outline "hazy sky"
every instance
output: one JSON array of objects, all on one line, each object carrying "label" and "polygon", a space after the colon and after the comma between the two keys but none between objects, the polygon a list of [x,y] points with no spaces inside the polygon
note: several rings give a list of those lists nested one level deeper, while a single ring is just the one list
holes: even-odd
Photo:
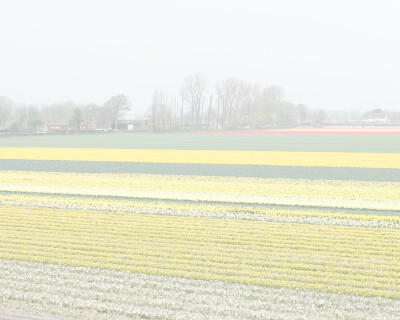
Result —
[{"label": "hazy sky", "polygon": [[150,106],[153,89],[161,88],[173,94],[178,91],[185,76],[199,72],[207,74],[212,87],[215,80],[234,77],[257,83],[263,86],[275,84],[284,87],[289,100],[315,107],[344,109],[349,108],[365,109],[378,107],[400,109],[400,1],[342,1],[300,0],[250,1],[216,0],[120,1],[0,0],[0,93],[18,102],[41,103],[70,100],[83,103],[95,102],[101,104],[114,94],[124,93],[132,99],[135,113],[141,113]]}]

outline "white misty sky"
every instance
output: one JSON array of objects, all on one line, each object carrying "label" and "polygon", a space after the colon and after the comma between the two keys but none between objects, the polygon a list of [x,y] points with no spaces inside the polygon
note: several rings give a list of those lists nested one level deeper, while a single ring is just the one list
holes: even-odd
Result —
[{"label": "white misty sky", "polygon": [[287,99],[310,106],[330,109],[375,108],[400,109],[400,46],[399,42],[400,18],[400,3],[394,0],[359,1],[283,0],[267,1],[201,0],[197,1],[183,0],[104,1],[74,0],[0,0],[0,93],[17,102],[46,103],[68,100],[84,103],[94,102],[102,105],[110,96],[120,93],[128,95],[133,102],[133,113],[142,113],[150,106],[153,90],[159,88],[174,94],[178,91],[186,75],[200,72],[207,75],[212,87],[215,80],[235,77],[263,85],[279,85],[285,88]]}]

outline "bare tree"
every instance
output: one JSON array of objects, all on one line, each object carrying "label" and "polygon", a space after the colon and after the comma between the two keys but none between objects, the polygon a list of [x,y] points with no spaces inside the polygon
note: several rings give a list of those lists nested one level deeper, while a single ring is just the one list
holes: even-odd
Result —
[{"label": "bare tree", "polygon": [[94,103],[90,103],[87,105],[82,107],[82,119],[83,119],[86,130],[96,130],[98,126],[98,124],[96,120],[98,117],[100,108]]},{"label": "bare tree", "polygon": [[67,122],[67,114],[66,107],[69,103],[70,102],[66,102],[64,103],[56,103],[49,106],[44,106],[42,109],[42,114],[46,124],[56,126],[54,125],[61,124],[60,122]]},{"label": "bare tree", "polygon": [[37,133],[38,127],[42,126],[43,124],[42,116],[38,107],[30,105],[29,107],[28,105],[28,127],[29,131],[33,130],[34,133]]},{"label": "bare tree", "polygon": [[16,118],[19,130],[25,130],[29,133],[32,133],[32,130],[35,134],[37,132],[37,128],[43,124],[43,123],[40,111],[38,107],[39,106],[31,105],[24,105],[19,107],[16,113]]},{"label": "bare tree", "polygon": [[302,104],[298,104],[297,107],[297,111],[298,119],[301,125],[302,124],[305,122],[305,121],[308,115],[308,107],[306,105]]},{"label": "bare tree", "polygon": [[207,88],[207,83],[206,76],[202,74],[198,73],[199,74],[191,75],[187,76],[184,80],[181,91],[184,99],[188,104],[191,112],[192,126],[197,128],[201,127],[202,120],[202,116],[204,105],[204,101]]},{"label": "bare tree", "polygon": [[178,126],[176,109],[178,109],[176,104],[176,100],[169,96],[162,90],[156,90],[153,95],[151,111],[153,126],[153,131],[161,131],[174,130]]},{"label": "bare tree", "polygon": [[17,108],[14,115],[17,129],[18,131],[22,129],[22,130],[27,129],[29,133],[29,131],[28,126],[29,128],[28,121],[28,107],[25,105],[21,105],[17,107]]},{"label": "bare tree", "polygon": [[218,108],[218,115],[221,110],[221,126],[227,128],[236,128],[243,125],[244,107],[247,85],[244,81],[234,78],[230,78],[217,83],[215,88],[217,96]]},{"label": "bare tree", "polygon": [[222,83],[218,81],[215,86],[215,90],[217,97],[217,109],[216,114],[217,118],[216,121],[216,125],[217,129],[219,129],[224,126],[224,125],[226,121],[226,111],[228,108],[228,100],[227,95],[225,91],[225,87]]},{"label": "bare tree", "polygon": [[277,121],[279,126],[282,127],[292,127],[296,125],[297,123],[297,114],[296,107],[292,102],[288,101],[282,101],[279,106],[279,108],[277,114]]},{"label": "bare tree", "polygon": [[184,93],[182,90],[181,95],[181,104],[179,112],[180,110],[180,129],[183,130],[184,126],[184,121],[183,123],[184,117]]},{"label": "bare tree", "polygon": [[320,124],[327,120],[328,116],[325,110],[319,108],[315,110],[314,109],[314,114],[315,122],[316,124]]},{"label": "bare tree", "polygon": [[74,126],[75,124],[76,130],[76,131],[80,131],[80,129],[81,123],[83,119],[82,110],[78,107],[76,107],[73,111],[72,115],[72,119]]},{"label": "bare tree", "polygon": [[0,98],[0,128],[4,128],[4,127],[10,119],[11,117],[12,111],[14,104],[11,100],[6,97],[2,96]]},{"label": "bare tree", "polygon": [[105,104],[105,106],[110,109],[112,117],[114,124],[114,129],[118,131],[118,118],[123,112],[132,110],[131,109],[131,102],[130,102],[128,97],[122,94],[121,94],[111,97]]},{"label": "bare tree", "polygon": [[102,106],[100,107],[99,107],[95,115],[96,121],[96,129],[102,129],[107,130],[111,128],[112,118],[112,110],[107,106]]},{"label": "bare tree", "polygon": [[257,102],[257,106],[258,112],[256,113],[264,119],[257,125],[264,127],[265,126],[269,126],[273,125],[274,126],[278,125],[281,111],[283,111],[280,108],[284,98],[285,94],[284,89],[278,86],[273,85],[266,87],[262,90]]},{"label": "bare tree", "polygon": [[283,100],[285,96],[285,92],[283,88],[279,86],[273,85],[264,88],[263,93],[264,99],[268,102],[278,102]]},{"label": "bare tree", "polygon": [[256,112],[256,102],[259,95],[259,89],[257,85],[249,83],[247,83],[244,88],[243,93],[244,95],[243,100],[242,113],[241,118],[242,116],[242,122],[246,127],[250,127],[251,123],[251,117],[254,112]]}]

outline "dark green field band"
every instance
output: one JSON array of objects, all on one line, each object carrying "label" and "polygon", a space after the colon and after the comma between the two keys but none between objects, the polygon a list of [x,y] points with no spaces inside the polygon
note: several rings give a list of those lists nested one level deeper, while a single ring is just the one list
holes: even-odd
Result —
[{"label": "dark green field band", "polygon": [[225,135],[175,134],[127,133],[125,134],[72,134],[5,137],[0,136],[0,147],[32,147],[55,148],[106,148],[129,149],[168,149],[199,150],[248,150],[271,151],[299,151],[322,152],[400,153],[400,135],[339,135],[275,134],[271,135],[265,134],[254,135],[244,134]]},{"label": "dark green field band", "polygon": [[321,167],[276,166],[244,165],[206,164],[186,164],[164,163],[138,163],[114,162],[61,161],[40,160],[0,160],[0,170],[32,171],[53,172],[71,172],[94,173],[132,173],[155,174],[188,175],[221,176],[253,177],[264,178],[280,178],[303,179],[328,180],[348,180],[400,182],[400,169],[349,168]]}]

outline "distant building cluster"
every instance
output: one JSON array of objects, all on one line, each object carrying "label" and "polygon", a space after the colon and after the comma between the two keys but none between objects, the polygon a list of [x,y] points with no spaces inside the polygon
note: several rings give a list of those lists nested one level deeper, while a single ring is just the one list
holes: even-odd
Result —
[{"label": "distant building cluster", "polygon": [[365,124],[387,124],[389,123],[389,119],[388,114],[379,108],[378,108],[368,112],[364,113],[362,121]]},{"label": "distant building cluster", "polygon": [[5,97],[0,97],[0,131],[4,133],[17,134],[36,134],[59,133],[89,132],[130,131],[152,131],[152,120],[148,117],[144,115],[130,115],[127,113],[131,108],[129,99],[123,95],[118,95],[111,98],[104,105],[100,106],[93,104],[83,105],[68,101],[49,105],[27,105],[14,103],[9,99]]}]

